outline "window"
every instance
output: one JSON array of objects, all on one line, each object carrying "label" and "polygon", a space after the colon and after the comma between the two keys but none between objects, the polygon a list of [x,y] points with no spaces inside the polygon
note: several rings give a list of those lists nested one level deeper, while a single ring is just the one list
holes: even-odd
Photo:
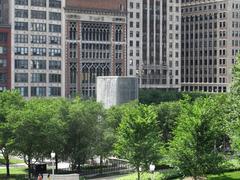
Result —
[{"label": "window", "polygon": [[7,48],[6,47],[0,46],[0,54],[6,54],[7,52]]},{"label": "window", "polygon": [[15,69],[28,69],[28,60],[16,59],[15,60]]},{"label": "window", "polygon": [[49,61],[49,69],[52,70],[61,70],[61,61]]},{"label": "window", "polygon": [[28,48],[26,47],[15,47],[15,55],[28,55]]},{"label": "window", "polygon": [[15,37],[15,43],[28,43],[28,35],[20,34],[16,34]]},{"label": "window", "polygon": [[46,69],[46,61],[44,60],[32,60],[32,69]]},{"label": "window", "polygon": [[77,43],[70,43],[70,50],[69,48],[70,53],[69,54],[70,58],[76,58],[77,56]]},{"label": "window", "polygon": [[61,8],[61,0],[49,0],[49,7],[56,8]]},{"label": "window", "polygon": [[61,25],[49,24],[49,32],[54,32],[61,33]]},{"label": "window", "polygon": [[28,10],[19,9],[15,9],[15,17],[24,18],[28,18]]},{"label": "window", "polygon": [[61,55],[61,49],[49,49],[49,56],[56,56],[60,57]]},{"label": "window", "polygon": [[31,0],[31,5],[33,6],[37,6],[46,7],[46,0]]},{"label": "window", "polygon": [[21,96],[27,97],[28,95],[28,87],[16,87],[16,91],[17,90],[20,92]]},{"label": "window", "polygon": [[4,32],[0,32],[0,42],[7,42],[8,37],[8,33]]},{"label": "window", "polygon": [[76,22],[70,22],[70,29],[69,30],[70,40],[76,40]]},{"label": "window", "polygon": [[28,74],[26,73],[16,73],[15,76],[15,82],[18,83],[27,83],[28,81]]},{"label": "window", "polygon": [[42,23],[32,23],[31,26],[31,30],[34,31],[46,32],[46,24]]},{"label": "window", "polygon": [[7,60],[5,59],[0,59],[0,69],[2,67],[6,67],[7,65]]},{"label": "window", "polygon": [[61,83],[61,75],[59,74],[49,74],[49,83]]},{"label": "window", "polygon": [[34,83],[45,83],[46,81],[46,74],[40,73],[33,73],[32,75],[31,82]]},{"label": "window", "polygon": [[59,87],[50,87],[50,96],[61,96],[61,88]]},{"label": "window", "polygon": [[6,73],[0,73],[0,83],[6,83],[7,82],[7,78]]},{"label": "window", "polygon": [[36,44],[46,44],[46,36],[44,35],[32,35],[31,38],[31,43]]},{"label": "window", "polygon": [[46,96],[46,87],[31,87],[31,96]]},{"label": "window", "polygon": [[41,11],[31,10],[31,18],[34,19],[46,19],[46,12],[45,11]]},{"label": "window", "polygon": [[61,13],[49,12],[49,19],[52,20],[56,20],[61,21]]},{"label": "window", "polygon": [[15,5],[28,5],[28,0],[15,0]]},{"label": "window", "polygon": [[35,56],[46,56],[46,48],[31,48],[32,55]]},{"label": "window", "polygon": [[55,36],[49,36],[49,44],[56,44],[61,45],[61,37]]},{"label": "window", "polygon": [[15,30],[28,30],[28,23],[26,22],[15,22]]}]

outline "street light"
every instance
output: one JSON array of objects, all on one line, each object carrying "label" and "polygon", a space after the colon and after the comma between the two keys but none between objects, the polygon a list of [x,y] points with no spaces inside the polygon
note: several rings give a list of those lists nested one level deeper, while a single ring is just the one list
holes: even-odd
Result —
[{"label": "street light", "polygon": [[155,165],[151,163],[149,167],[149,169],[152,174],[152,178],[151,179],[153,180],[154,178]]},{"label": "street light", "polygon": [[54,154],[56,153],[52,151],[51,153],[52,163],[52,180],[54,180],[54,159],[56,154]]}]

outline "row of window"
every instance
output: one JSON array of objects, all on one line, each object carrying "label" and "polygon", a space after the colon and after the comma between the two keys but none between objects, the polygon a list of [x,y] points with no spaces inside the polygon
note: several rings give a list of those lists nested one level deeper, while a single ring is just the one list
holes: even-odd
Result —
[{"label": "row of window", "polygon": [[[36,44],[46,44],[47,42],[47,36],[45,35],[31,35],[31,43]],[[30,36],[23,34],[16,34],[15,37],[15,43],[28,43],[28,37]],[[48,43],[51,44],[56,44],[61,45],[61,37],[57,36],[49,36],[48,39]]]},{"label": "row of window", "polygon": [[[31,55],[34,56],[46,56],[47,49],[45,48],[31,48]],[[26,47],[15,47],[15,55],[28,55],[28,48]],[[50,56],[61,57],[61,49],[50,48],[48,51],[48,55]]]},{"label": "row of window", "polygon": [[226,86],[221,87],[213,86],[182,86],[181,90],[184,91],[197,91],[212,92],[226,92],[227,90]]},{"label": "row of window", "polygon": [[[45,87],[31,87],[31,96],[46,96],[47,94],[47,88]],[[61,88],[59,87],[49,87],[48,95],[51,96],[61,96]],[[28,92],[28,87],[16,87],[16,88],[20,93],[23,96],[27,97],[29,93]]]},{"label": "row of window", "polygon": [[[31,23],[31,29],[29,30],[34,31],[47,32],[47,27],[45,23]],[[15,30],[19,30],[28,31],[29,27],[28,26],[28,22],[15,22]],[[61,25],[51,24],[49,24],[49,27],[48,32],[61,33]]]},{"label": "row of window", "polygon": [[[46,7],[47,3],[46,5],[46,0],[15,0],[15,5],[22,5],[27,6],[29,3],[30,1],[32,6],[37,6]],[[61,8],[61,0],[49,0],[49,7],[54,8]]]},{"label": "row of window", "polygon": [[[218,6],[217,4],[213,4],[212,6],[212,4],[201,6],[196,6],[192,8],[193,7],[187,8],[182,8],[182,12],[187,12],[185,13],[191,12],[206,11],[216,10],[217,8],[222,9],[220,10],[226,9],[226,5],[224,2],[223,4],[219,4],[219,7],[216,6]],[[188,3],[189,1],[193,2],[193,0],[182,0],[182,3]]]},{"label": "row of window", "polygon": [[[31,68],[34,69],[40,69],[45,70],[47,68],[47,64],[46,60],[31,60]],[[28,67],[28,60],[24,59],[16,59],[15,62],[15,69],[28,69],[29,65]],[[61,61],[49,61],[48,68],[50,70],[61,70]],[[1,59],[0,62],[1,64]]]},{"label": "row of window", "polygon": [[[46,83],[47,81],[47,75],[43,73],[32,73],[31,76],[31,83]],[[15,73],[15,82],[18,83],[28,83],[28,73]],[[61,83],[61,74],[49,74],[48,77],[48,82],[51,83]]]},{"label": "row of window", "polygon": [[[46,19],[46,11],[41,11],[31,10],[31,19]],[[15,9],[15,17],[22,18],[28,18],[28,10],[20,9]],[[49,20],[54,20],[61,21],[61,13],[51,12],[49,12]]]}]

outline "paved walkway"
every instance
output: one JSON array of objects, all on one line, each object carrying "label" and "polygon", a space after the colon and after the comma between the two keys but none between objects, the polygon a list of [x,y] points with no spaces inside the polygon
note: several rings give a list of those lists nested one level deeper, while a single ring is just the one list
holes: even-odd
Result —
[{"label": "paved walkway", "polygon": [[117,179],[125,176],[127,175],[118,175],[116,176],[104,177],[92,179],[90,180],[117,180]]}]

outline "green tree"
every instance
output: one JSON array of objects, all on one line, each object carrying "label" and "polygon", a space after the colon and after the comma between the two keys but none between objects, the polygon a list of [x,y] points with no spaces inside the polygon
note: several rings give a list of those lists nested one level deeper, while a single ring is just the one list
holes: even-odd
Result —
[{"label": "green tree", "polygon": [[155,106],[156,111],[158,116],[157,115],[157,120],[162,133],[162,141],[165,143],[169,142],[172,138],[172,132],[176,125],[176,123],[178,116],[180,113],[181,103],[177,102],[165,102]]},{"label": "green tree", "polygon": [[140,179],[140,173],[139,169],[142,165],[146,170],[149,164],[157,162],[159,159],[161,145],[160,140],[160,134],[159,127],[157,121],[157,115],[152,106],[148,106],[139,104],[139,105],[136,104],[130,108],[126,109],[124,113],[123,118],[117,131],[117,135],[115,147],[115,151],[117,155],[121,158],[127,159],[136,169],[138,173],[138,179]]},{"label": "green tree", "polygon": [[187,100],[183,101],[181,107],[181,112],[179,116],[177,127],[174,131],[174,137],[170,144],[169,158],[171,159],[172,165],[176,167],[181,171],[184,176],[193,176],[195,180],[200,177],[205,175],[210,172],[216,172],[221,169],[221,166],[223,159],[221,155],[220,145],[222,142],[222,137],[225,136],[225,121],[222,109],[219,108],[219,104],[224,104],[225,99],[222,95],[218,97],[210,98],[201,98],[191,103]]},{"label": "green tree", "polygon": [[30,167],[33,158],[38,160],[44,157],[49,157],[50,152],[53,150],[58,154],[61,149],[64,137],[63,133],[64,131],[64,124],[62,119],[57,116],[61,116],[60,113],[61,100],[53,99],[38,98],[34,98],[27,101],[27,102],[22,110],[14,111],[7,117],[12,126],[14,130],[14,147],[15,151],[24,156],[24,160],[28,166],[29,172],[29,178],[30,176]]},{"label": "green tree", "polygon": [[228,121],[228,134],[231,140],[231,148],[239,154],[240,150],[240,56],[238,56],[236,63],[234,66],[233,71],[233,80],[231,86],[231,92],[229,96],[228,97],[228,104],[225,109],[227,109]]},{"label": "green tree", "polygon": [[80,165],[85,163],[88,159],[92,158],[95,154],[94,150],[97,143],[98,137],[97,139],[98,131],[98,124],[102,119],[104,111],[102,105],[93,101],[87,100],[88,101],[83,101],[78,98],[76,98],[72,103],[69,108],[69,112],[66,132],[67,136],[65,150],[66,154],[68,154],[73,166],[72,165],[73,169],[80,169]]},{"label": "green tree", "polygon": [[0,93],[0,140],[0,149],[2,153],[5,160],[6,168],[6,172],[7,176],[10,176],[9,163],[9,156],[10,154],[13,150],[13,139],[14,139],[12,126],[11,125],[7,119],[7,116],[12,112],[22,108],[24,104],[24,100],[21,96],[17,91],[5,91]]},{"label": "green tree", "polygon": [[51,114],[49,114],[49,119],[46,119],[46,120],[41,128],[41,133],[45,136],[44,141],[44,148],[42,148],[42,152],[44,157],[49,157],[52,151],[56,153],[55,159],[56,169],[57,172],[58,168],[58,163],[59,159],[65,159],[66,157],[65,152],[64,154],[64,149],[66,142],[66,131],[67,125],[66,120],[68,115],[69,101],[64,100],[66,99],[56,98],[58,99],[47,99],[48,105],[47,104],[48,109],[50,109]]},{"label": "green tree", "polygon": [[231,86],[231,93],[235,96],[240,96],[240,56],[238,56],[237,59],[235,66],[234,64],[233,73],[233,80]]}]

